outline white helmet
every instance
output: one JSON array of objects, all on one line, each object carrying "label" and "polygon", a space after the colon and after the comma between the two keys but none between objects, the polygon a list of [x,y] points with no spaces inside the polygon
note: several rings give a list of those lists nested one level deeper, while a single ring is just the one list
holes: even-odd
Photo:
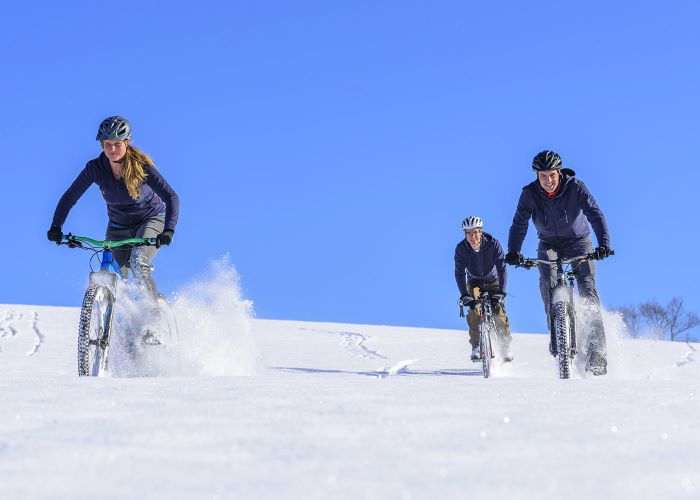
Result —
[{"label": "white helmet", "polygon": [[483,228],[483,223],[482,219],[476,216],[470,216],[462,221],[462,230],[468,230],[478,228]]}]

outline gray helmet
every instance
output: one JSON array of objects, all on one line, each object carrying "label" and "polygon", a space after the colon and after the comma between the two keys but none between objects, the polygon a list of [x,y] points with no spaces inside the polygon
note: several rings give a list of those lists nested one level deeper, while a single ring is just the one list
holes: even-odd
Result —
[{"label": "gray helmet", "polygon": [[550,150],[546,150],[539,153],[533,158],[532,165],[532,170],[537,171],[560,170],[562,167],[562,161],[560,156],[555,152]]},{"label": "gray helmet", "polygon": [[119,116],[111,116],[102,121],[99,127],[96,140],[101,141],[107,140],[116,141],[121,141],[131,139],[131,127],[129,122],[125,119]]}]

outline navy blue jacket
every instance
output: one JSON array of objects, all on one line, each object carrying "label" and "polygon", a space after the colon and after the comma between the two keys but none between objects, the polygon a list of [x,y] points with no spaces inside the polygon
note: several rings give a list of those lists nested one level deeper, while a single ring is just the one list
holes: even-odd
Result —
[{"label": "navy blue jacket", "polygon": [[156,216],[165,212],[165,229],[175,230],[179,212],[179,200],[178,196],[156,169],[148,164],[144,167],[146,174],[146,179],[139,189],[139,198],[135,200],[131,198],[123,179],[117,180],[113,174],[108,158],[103,152],[99,157],[88,162],[76,179],[61,198],[55,211],[52,224],[62,227],[71,209],[78,200],[93,183],[98,184],[107,205],[109,222],[125,226],[132,226],[137,225],[149,218]]},{"label": "navy blue jacket", "polygon": [[507,273],[502,246],[494,237],[487,233],[483,233],[482,237],[481,246],[478,252],[473,250],[466,238],[457,245],[455,251],[455,277],[461,296],[467,293],[466,277],[474,284],[486,284],[498,279],[499,283],[499,292],[505,293],[507,282]]},{"label": "navy blue jacket", "polygon": [[520,252],[524,240],[528,229],[528,222],[531,217],[540,241],[555,248],[590,235],[589,223],[593,227],[599,246],[610,246],[610,238],[606,220],[592,195],[584,183],[576,178],[573,169],[561,169],[562,176],[560,190],[552,199],[548,199],[538,179],[523,188],[509,233],[508,250],[512,252]]}]

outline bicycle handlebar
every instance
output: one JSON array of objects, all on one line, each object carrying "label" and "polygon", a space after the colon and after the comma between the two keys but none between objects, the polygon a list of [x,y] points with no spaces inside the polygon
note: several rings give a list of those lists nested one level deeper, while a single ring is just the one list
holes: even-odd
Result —
[{"label": "bicycle handlebar", "polygon": [[[517,264],[516,267],[522,267],[528,269],[542,265],[569,264],[575,262],[579,262],[587,260],[599,260],[595,253],[589,253],[578,256],[565,258],[550,259],[552,260],[542,259],[537,259],[525,258],[523,264]],[[611,256],[615,254],[614,250],[610,250],[609,256]]]},{"label": "bicycle handlebar", "polygon": [[108,240],[96,240],[91,238],[80,236],[75,236],[69,233],[69,234],[63,236],[62,241],[58,244],[63,244],[68,246],[71,248],[85,248],[82,243],[87,243],[95,247],[101,247],[105,249],[109,249],[127,245],[136,246],[157,246],[157,238],[132,238],[121,240],[112,241]]}]

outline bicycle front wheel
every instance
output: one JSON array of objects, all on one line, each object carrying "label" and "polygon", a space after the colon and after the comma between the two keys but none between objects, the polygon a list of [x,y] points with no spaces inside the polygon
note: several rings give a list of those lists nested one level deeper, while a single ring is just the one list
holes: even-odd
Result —
[{"label": "bicycle front wheel", "polygon": [[108,364],[109,340],[112,324],[114,297],[112,293],[107,287],[99,285],[91,285],[86,291],[81,309],[78,337],[77,356],[79,376],[99,376],[105,374]]},{"label": "bicycle front wheel", "polygon": [[482,322],[480,326],[480,347],[482,359],[482,365],[484,378],[488,378],[491,376],[492,368],[493,349],[492,344],[495,333],[495,324],[494,326],[491,320],[487,322]]},{"label": "bicycle front wheel", "polygon": [[573,329],[574,325],[572,320],[574,316],[572,305],[568,302],[558,302],[554,304],[555,328],[555,333],[557,345],[557,350],[559,373],[560,379],[566,379],[570,378],[571,372]]}]

